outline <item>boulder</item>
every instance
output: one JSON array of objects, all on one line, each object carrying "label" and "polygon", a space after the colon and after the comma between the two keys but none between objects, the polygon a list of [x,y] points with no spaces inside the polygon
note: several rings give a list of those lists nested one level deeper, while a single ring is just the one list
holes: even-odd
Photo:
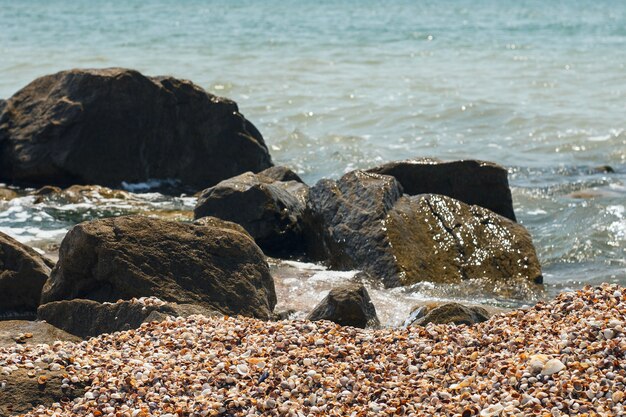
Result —
[{"label": "boulder", "polygon": [[337,288],[333,288],[329,293],[314,309],[307,317],[307,320],[315,321],[322,320],[328,320],[343,326],[349,326],[362,328],[371,327],[378,327],[380,323],[374,306],[365,287],[360,284],[351,283]]},{"label": "boulder", "polygon": [[523,226],[482,207],[469,205],[443,195],[423,194],[399,199],[384,221],[389,246],[398,268],[396,272],[402,285],[408,285],[422,281],[445,283],[458,283],[467,279],[488,279],[500,283],[527,282],[542,283],[541,268],[529,233]]},{"label": "boulder", "polygon": [[14,347],[18,344],[26,346],[32,345],[43,344],[51,345],[57,341],[81,341],[79,337],[70,334],[48,323],[37,321],[10,320],[6,321],[0,321],[0,348],[7,348]]},{"label": "boulder", "polygon": [[147,77],[136,71],[119,68],[102,69],[74,69],[38,78],[9,98],[0,114],[0,180],[18,184],[47,185],[96,184],[117,188],[122,182],[139,183],[154,179],[178,182],[186,190],[199,190],[246,171],[258,172],[273,165],[261,133],[239,111],[236,102],[209,94],[192,82],[168,77]]},{"label": "boulder", "polygon": [[55,371],[43,370],[35,372],[33,376],[29,375],[32,371],[25,368],[20,368],[4,378],[4,387],[0,389],[0,417],[6,417],[18,415],[29,412],[39,405],[50,406],[58,402],[69,402],[85,394],[88,382],[82,380],[76,383],[71,383],[68,388],[62,388],[63,381],[67,376],[66,370]]},{"label": "boulder", "polygon": [[315,260],[328,262],[331,268],[348,270],[363,269],[371,275],[380,279],[389,286],[398,286],[400,283],[397,276],[398,269],[385,232],[384,223],[388,212],[402,195],[402,187],[393,177],[375,174],[362,171],[352,171],[336,181],[325,179],[319,181],[315,186],[311,187],[305,216],[308,253]]},{"label": "boulder", "polygon": [[218,314],[215,310],[200,305],[168,303],[157,300],[136,299],[125,301],[119,301],[115,303],[101,303],[91,300],[77,299],[52,302],[41,305],[38,310],[38,318],[62,329],[67,332],[82,338],[97,336],[101,334],[136,329],[144,322],[161,321],[168,316],[183,317],[199,314],[207,316]]},{"label": "boulder", "polygon": [[62,241],[59,253],[59,260],[43,290],[41,303],[79,298],[103,302],[153,296],[162,300],[183,304],[195,304],[215,309],[229,315],[239,314],[269,320],[276,302],[274,283],[263,253],[249,236],[228,228],[173,222],[139,216],[123,216],[81,223],[72,228]]},{"label": "boulder", "polygon": [[273,166],[262,171],[258,174],[272,179],[276,181],[286,182],[291,181],[295,181],[304,184],[304,181],[292,170],[284,166]]},{"label": "boulder", "polygon": [[46,202],[50,203],[53,202],[57,204],[74,204],[97,201],[104,199],[109,199],[126,200],[131,201],[136,199],[129,193],[122,190],[116,190],[101,186],[95,185],[74,185],[64,189],[58,187],[48,186],[41,188],[31,193],[36,196],[34,203],[38,204]]},{"label": "boulder", "polygon": [[250,234],[265,253],[274,256],[279,256],[302,252],[303,248],[302,216],[306,206],[308,187],[300,182],[294,181],[277,181],[264,175],[248,172],[226,180],[202,192],[194,210],[194,215],[196,219],[206,216],[212,216],[239,224]]},{"label": "boulder", "polygon": [[54,263],[41,255],[31,248],[0,232],[0,320],[4,317],[25,317],[34,316],[40,300],[42,289],[49,275]]},{"label": "boulder", "polygon": [[471,206],[444,195],[423,194],[414,196],[402,196],[402,187],[394,177],[355,170],[337,181],[323,180],[311,188],[305,217],[309,252],[315,260],[326,260],[334,269],[359,269],[380,280],[388,287],[413,284],[422,281],[441,283],[456,283],[468,279],[491,279],[501,284],[506,281],[542,282],[541,270],[530,236],[523,226],[479,206]]},{"label": "boulder", "polygon": [[463,160],[446,162],[430,158],[391,162],[371,169],[368,172],[394,176],[402,186],[405,193],[410,195],[427,194],[439,194],[451,197],[471,205],[479,205],[516,222],[513,206],[511,192],[509,187],[507,170],[499,165],[490,162],[471,160]]},{"label": "boulder", "polygon": [[412,326],[416,325],[425,326],[430,323],[437,324],[451,324],[462,325],[460,324],[470,325],[480,323],[488,320],[491,316],[488,310],[479,306],[466,306],[456,303],[446,303],[441,305],[433,304],[418,307],[411,313],[411,317],[408,324],[404,325]]}]

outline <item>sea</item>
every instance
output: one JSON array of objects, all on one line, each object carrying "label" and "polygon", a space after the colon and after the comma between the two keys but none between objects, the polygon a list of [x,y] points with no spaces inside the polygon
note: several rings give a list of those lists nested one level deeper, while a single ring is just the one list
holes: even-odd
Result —
[{"label": "sea", "polygon": [[[590,284],[615,281],[626,286],[626,1],[592,0],[505,1],[501,0],[345,0],[341,1],[253,0],[141,0],[0,0],[0,96],[6,99],[35,78],[64,69],[120,66],[136,69],[148,75],[169,75],[192,80],[213,94],[234,98],[243,114],[261,130],[275,162],[295,169],[308,184],[389,161],[418,157],[491,160],[508,168],[516,216],[531,234],[544,270],[545,289],[534,295],[500,297],[480,284],[457,286],[425,284],[390,291],[368,282],[375,306],[385,325],[401,325],[415,304],[435,300],[451,300],[503,307],[518,307]],[[133,202],[101,197],[78,202],[37,203],[28,195],[0,204],[0,230],[53,256],[68,229],[80,221],[143,211],[183,220],[196,201],[192,196],[166,196],[150,190],[149,184],[125,184],[136,194]],[[328,271],[323,265],[272,260],[280,307],[304,315],[334,286],[353,278],[354,271]]]}]

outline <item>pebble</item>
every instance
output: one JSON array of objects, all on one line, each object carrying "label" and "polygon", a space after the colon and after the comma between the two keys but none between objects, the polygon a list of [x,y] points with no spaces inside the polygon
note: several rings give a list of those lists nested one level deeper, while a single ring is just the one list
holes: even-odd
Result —
[{"label": "pebble", "polygon": [[[0,349],[0,371],[9,382],[11,373],[24,368],[38,377],[43,368],[62,370],[65,385],[86,382],[88,391],[80,398],[34,409],[24,417],[54,417],[243,416],[537,416],[625,416],[626,342],[622,329],[626,312],[626,304],[613,294],[624,292],[621,287],[606,284],[560,295],[555,299],[524,310],[501,314],[474,326],[431,325],[406,329],[355,329],[323,321],[315,323],[300,320],[265,322],[249,318],[191,316],[144,324],[139,329],[100,336],[80,343],[56,342],[51,345],[15,346]],[[159,303],[151,298],[134,302]]]}]

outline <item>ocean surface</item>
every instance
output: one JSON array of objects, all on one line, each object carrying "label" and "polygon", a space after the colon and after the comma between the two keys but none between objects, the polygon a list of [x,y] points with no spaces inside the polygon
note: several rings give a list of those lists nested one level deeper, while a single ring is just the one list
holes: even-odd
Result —
[{"label": "ocean surface", "polygon": [[[310,185],[322,177],[337,177],[348,170],[411,157],[491,160],[508,167],[517,217],[530,231],[543,266],[546,285],[542,295],[504,299],[494,296],[488,289],[426,285],[388,292],[370,285],[375,305],[387,324],[400,324],[415,302],[430,299],[455,299],[502,306],[522,305],[564,290],[606,281],[626,283],[626,1],[369,1],[198,1],[71,0],[19,1],[0,0],[0,97],[7,98],[38,76],[74,67],[130,67],[151,75],[167,74],[190,79],[214,94],[231,97],[264,135],[276,163],[294,167]],[[193,197],[173,198],[151,193],[137,195],[135,202],[96,198],[76,203],[36,204],[31,196],[0,203],[0,230],[52,255],[67,230],[76,222],[111,215],[147,211],[174,217],[194,207]],[[275,264],[281,308],[309,309],[335,284],[349,278],[352,273],[326,271],[316,264]]]}]

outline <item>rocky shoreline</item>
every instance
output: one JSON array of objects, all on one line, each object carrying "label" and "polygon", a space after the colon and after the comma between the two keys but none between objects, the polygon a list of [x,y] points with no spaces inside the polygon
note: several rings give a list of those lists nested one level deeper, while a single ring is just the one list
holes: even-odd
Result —
[{"label": "rocky shoreline", "polygon": [[[543,276],[530,233],[516,220],[506,169],[490,162],[474,160],[452,161],[415,158],[349,172],[337,179],[323,179],[310,187],[288,167],[274,166],[260,131],[240,114],[234,101],[210,95],[191,82],[167,77],[145,77],[134,70],[117,69],[64,71],[34,81],[0,105],[0,180],[11,185],[0,190],[0,199],[9,200],[28,193],[35,205],[56,200],[88,204],[105,196],[139,207],[136,214],[78,222],[62,240],[56,262],[0,232],[0,348],[0,417],[11,414],[108,416],[187,415],[519,415],[545,408],[555,415],[570,412],[622,412],[621,398],[598,394],[595,380],[580,383],[594,391],[588,402],[571,402],[566,386],[551,384],[553,374],[569,378],[568,366],[584,360],[585,347],[572,347],[556,337],[574,331],[588,338],[589,327],[572,322],[577,312],[621,322],[604,329],[606,342],[621,344],[624,308],[620,288],[607,286],[562,295],[550,303],[497,316],[483,308],[452,303],[418,305],[399,329],[383,328],[364,282],[376,282],[382,290],[424,283],[458,285],[479,280],[499,295],[541,293]],[[308,306],[307,321],[293,320],[293,311],[281,311],[268,258],[318,262],[335,271],[359,270],[354,279],[337,284],[319,304]],[[142,211],[135,195],[120,189],[127,181],[165,184],[161,191],[176,194],[195,193],[195,210],[152,217]],[[623,392],[623,368],[613,363],[611,370],[617,387]],[[544,375],[543,365],[566,367]],[[559,400],[546,399],[546,394],[560,394]],[[613,351],[593,354],[614,357]],[[49,392],[38,400],[37,391]]]},{"label": "rocky shoreline", "polygon": [[[0,349],[0,374],[3,395],[13,399],[12,405],[0,404],[0,416],[17,412],[29,416],[96,416],[287,415],[395,415],[506,416],[624,415],[626,342],[624,338],[626,310],[623,288],[611,284],[563,294],[550,302],[492,317],[489,321],[472,326],[432,324],[404,329],[362,330],[329,322],[289,321],[267,322],[241,317],[234,318],[194,316],[144,324],[139,329],[97,337],[85,342],[56,342],[49,345],[18,346]],[[40,393],[25,394],[21,385],[38,381]],[[62,397],[46,395],[60,388]],[[51,400],[48,404],[36,406],[42,399]],[[28,407],[14,400],[31,401]]]}]

